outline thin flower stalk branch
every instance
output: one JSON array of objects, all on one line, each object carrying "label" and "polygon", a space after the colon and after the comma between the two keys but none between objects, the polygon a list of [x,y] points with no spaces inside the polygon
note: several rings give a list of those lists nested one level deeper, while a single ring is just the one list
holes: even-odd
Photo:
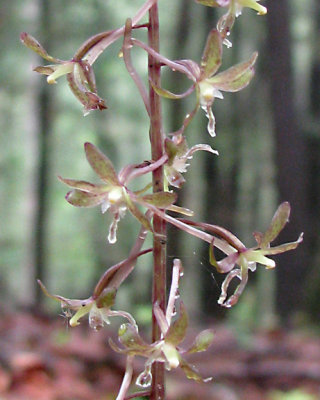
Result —
[{"label": "thin flower stalk branch", "polygon": [[122,49],[124,62],[129,74],[133,80],[137,87],[139,91],[147,112],[150,117],[150,105],[147,91],[145,86],[142,80],[135,69],[132,63],[130,49],[132,48],[131,37],[132,26],[132,22],[130,18],[128,18],[125,25],[124,40]]},{"label": "thin flower stalk branch", "polygon": [[128,392],[132,379],[133,371],[133,356],[128,356],[127,358],[126,367],[126,371],[119,391],[116,400],[125,400],[127,392]]},{"label": "thin flower stalk branch", "polygon": [[119,182],[123,184],[123,185],[127,185],[131,180],[139,176],[152,172],[156,169],[157,169],[166,163],[168,159],[168,155],[167,154],[163,154],[157,161],[151,162],[146,162],[147,166],[141,166],[141,164],[134,166],[130,165],[122,169],[119,174]]},{"label": "thin flower stalk branch", "polygon": [[180,229],[200,239],[205,241],[210,244],[214,243],[214,246],[228,255],[236,252],[236,249],[225,241],[193,227],[165,213],[152,205],[148,205],[148,208],[161,218]]},{"label": "thin flower stalk branch", "polygon": [[[122,36],[123,36],[125,30],[125,26],[122,26],[106,36],[93,46],[90,50],[86,52],[85,58],[91,66],[108,46],[114,42]],[[132,19],[132,26],[135,27],[139,22],[157,2],[159,0],[147,0]]]},{"label": "thin flower stalk branch", "polygon": [[181,64],[171,60],[160,54],[152,48],[143,42],[137,39],[133,38],[132,37],[131,42],[132,44],[137,46],[143,49],[151,56],[158,60],[158,62],[169,67],[174,71],[178,71],[186,75],[192,80],[194,80],[193,76],[189,70],[185,66]]}]

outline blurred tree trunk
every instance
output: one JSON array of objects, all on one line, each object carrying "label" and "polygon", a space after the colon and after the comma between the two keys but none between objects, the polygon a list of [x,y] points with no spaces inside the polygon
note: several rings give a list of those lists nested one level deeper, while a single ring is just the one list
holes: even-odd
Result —
[{"label": "blurred tree trunk", "polygon": [[308,204],[311,214],[312,222],[310,242],[312,262],[312,270],[307,281],[304,286],[305,290],[308,309],[312,314],[319,313],[320,309],[319,302],[320,278],[319,274],[320,246],[319,232],[320,226],[320,139],[319,131],[320,115],[320,55],[319,51],[320,41],[320,4],[318,0],[314,0],[312,5],[314,20],[311,41],[311,64],[310,85],[308,110],[308,119],[305,125],[305,129],[308,140],[308,172],[309,176],[308,183]]},{"label": "blurred tree trunk", "polygon": [[[294,101],[291,56],[291,41],[289,23],[290,12],[287,0],[277,1],[269,0],[267,5],[268,13],[269,74],[276,148],[277,178],[280,202],[288,200],[293,208],[290,222],[281,236],[281,242],[294,240],[303,229],[308,240],[307,198],[306,189],[307,177],[306,162],[307,158],[306,151],[306,145],[297,122]],[[305,242],[295,251],[282,254],[277,261],[278,287],[278,311],[285,320],[291,312],[300,308],[302,296],[302,283],[305,279],[308,269],[307,246]]]},{"label": "blurred tree trunk", "polygon": [[[48,212],[49,169],[50,141],[52,125],[51,99],[46,82],[43,79],[39,85],[39,91],[37,100],[36,111],[38,127],[37,126],[38,136],[38,165],[36,191],[36,209],[34,229],[34,260],[35,264],[34,271],[35,277],[34,281],[35,287],[34,291],[35,295],[35,303],[38,307],[42,299],[40,287],[36,282],[36,278],[43,280],[47,267],[47,242]],[[39,36],[45,48],[50,49],[51,36],[50,27],[51,20],[49,2],[46,0],[39,1]]]}]

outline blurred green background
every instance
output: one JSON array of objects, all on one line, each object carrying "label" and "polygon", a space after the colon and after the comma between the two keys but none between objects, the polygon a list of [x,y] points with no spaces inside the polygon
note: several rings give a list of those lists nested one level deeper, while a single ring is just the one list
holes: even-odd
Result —
[{"label": "blurred green background", "polygon": [[[98,209],[75,209],[63,199],[68,189],[57,179],[57,175],[78,179],[96,180],[84,156],[83,142],[92,141],[111,158],[118,170],[124,165],[150,159],[147,117],[135,86],[128,76],[119,53],[121,40],[112,45],[94,65],[100,96],[106,99],[108,111],[96,111],[83,118],[81,106],[70,92],[64,77],[54,86],[47,85],[44,77],[32,72],[33,67],[46,64],[19,42],[19,33],[25,31],[36,37],[51,55],[67,60],[90,35],[119,26],[142,5],[142,0],[86,0],[57,0],[51,1],[13,0],[0,5],[0,139],[0,303],[8,310],[18,307],[55,307],[41,296],[35,280],[40,277],[52,292],[73,298],[89,296],[96,281],[105,268],[127,257],[139,228],[138,223],[129,215],[120,222],[117,244],[106,244],[109,216],[100,214]],[[207,134],[205,113],[200,112],[186,132],[189,144],[208,143],[219,151],[220,157],[196,152],[178,203],[195,210],[195,219],[222,225],[236,234],[249,246],[254,244],[251,232],[265,230],[279,202],[288,200],[293,207],[290,222],[280,237],[281,241],[295,241],[301,231],[305,231],[305,240],[298,250],[278,257],[276,271],[260,271],[254,276],[250,276],[248,287],[239,304],[229,315],[240,323],[256,327],[272,327],[280,321],[296,323],[314,322],[319,315],[320,277],[319,271],[320,133],[319,129],[320,107],[320,6],[318,0],[264,1],[268,9],[267,16],[257,17],[253,10],[245,9],[242,17],[237,20],[231,37],[233,48],[225,48],[222,70],[249,57],[254,50],[260,51],[255,76],[249,87],[236,94],[225,94],[225,100],[216,100],[213,107],[217,122],[217,137],[213,139]],[[185,267],[183,295],[193,318],[200,321],[208,317],[224,318],[225,311],[216,306],[222,277],[209,266],[207,246],[169,226],[168,267],[174,257],[180,257]],[[160,0],[161,36],[161,52],[169,58],[200,60],[207,33],[215,26],[221,10],[201,6],[190,0]],[[118,295],[119,306],[134,311],[141,322],[148,320],[151,276],[151,259],[145,256]],[[166,132],[171,132],[179,127],[185,114],[193,108],[193,95],[182,101],[163,100],[163,112]],[[189,84],[186,78],[165,69],[162,84],[173,91],[182,92]],[[132,54],[137,70],[146,78],[146,55],[139,49],[133,49]],[[144,32],[134,32],[139,38],[144,39]]]}]

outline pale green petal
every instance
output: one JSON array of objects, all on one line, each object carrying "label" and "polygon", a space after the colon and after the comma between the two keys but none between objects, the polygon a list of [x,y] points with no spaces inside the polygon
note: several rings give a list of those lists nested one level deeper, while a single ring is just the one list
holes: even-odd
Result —
[{"label": "pale green petal", "polygon": [[256,11],[260,15],[265,15],[267,12],[267,8],[258,3],[259,0],[237,0],[237,3],[243,7],[247,7],[252,9]]},{"label": "pale green petal", "polygon": [[68,62],[70,63],[66,63],[58,65],[55,67],[54,68],[54,72],[50,74],[47,78],[48,85],[49,84],[54,84],[56,83],[56,79],[62,76],[72,72],[74,67],[74,63],[72,62]]},{"label": "pale green petal", "polygon": [[271,259],[263,255],[262,251],[258,250],[250,250],[243,254],[243,257],[249,262],[256,262],[262,265],[264,265],[269,269],[274,268],[276,265],[276,263]]},{"label": "pale green petal", "polygon": [[172,345],[168,343],[164,343],[162,350],[165,356],[168,363],[168,369],[176,368],[179,366],[180,358],[179,354],[175,347]]},{"label": "pale green petal", "polygon": [[79,325],[79,324],[78,320],[85,315],[89,313],[93,305],[93,303],[82,306],[82,307],[79,308],[77,312],[74,314],[69,323],[71,327],[75,327],[75,326]]}]

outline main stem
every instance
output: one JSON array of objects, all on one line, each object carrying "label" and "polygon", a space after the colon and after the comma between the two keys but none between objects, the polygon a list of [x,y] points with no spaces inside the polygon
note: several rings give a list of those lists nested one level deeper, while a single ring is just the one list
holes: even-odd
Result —
[{"label": "main stem", "polygon": [[[154,305],[158,304],[165,314],[166,302],[166,222],[158,216],[154,214],[153,223],[154,234],[153,255],[154,263],[152,301],[153,306],[152,319],[152,341],[158,341],[161,337],[161,332],[156,320],[154,312]],[[152,159],[155,161],[162,157],[164,150],[164,145],[162,127],[161,105],[159,97],[150,85],[149,93],[150,99],[150,136]],[[163,363],[157,362],[153,364],[152,373],[153,378],[152,383],[151,400],[165,400],[165,394],[164,378],[165,372]],[[159,23],[158,8],[157,3],[149,10],[149,16],[148,39],[149,46],[157,52],[159,52]],[[160,65],[153,57],[149,55],[148,62],[148,70],[149,76],[156,86],[160,86]],[[163,166],[153,171],[153,192],[163,191]]]}]

